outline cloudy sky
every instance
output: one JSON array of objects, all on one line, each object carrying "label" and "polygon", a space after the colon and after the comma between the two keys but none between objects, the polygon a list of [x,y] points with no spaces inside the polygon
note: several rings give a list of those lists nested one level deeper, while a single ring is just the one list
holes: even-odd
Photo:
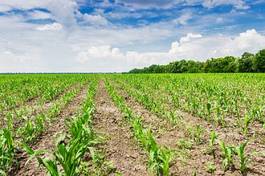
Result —
[{"label": "cloudy sky", "polygon": [[208,58],[229,55],[240,56],[244,51],[255,52],[265,47],[265,0],[0,0],[0,72],[116,72],[127,71],[133,68],[147,66],[153,64],[164,64],[174,60],[187,59],[205,60]]}]

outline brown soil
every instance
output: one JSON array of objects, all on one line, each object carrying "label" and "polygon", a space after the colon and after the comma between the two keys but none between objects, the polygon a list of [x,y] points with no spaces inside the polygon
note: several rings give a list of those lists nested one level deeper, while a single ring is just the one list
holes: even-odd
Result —
[{"label": "brown soil", "polygon": [[[40,137],[33,146],[30,146],[35,150],[45,150],[50,154],[52,153],[54,148],[56,137],[66,131],[65,126],[65,120],[77,114],[86,96],[87,90],[87,85],[84,85],[81,90],[73,100],[68,104],[66,106],[60,113],[56,119],[58,121],[54,121],[48,128]],[[39,167],[39,166],[38,162],[34,159],[30,161],[26,164],[28,157],[24,152],[21,157],[22,159],[20,163],[20,166],[16,175],[29,176],[35,175],[38,176],[47,175],[45,170],[43,167]],[[9,174],[12,175],[14,174]]]},{"label": "brown soil", "polygon": [[[195,117],[188,113],[180,111],[177,112],[182,118],[179,124],[175,126],[167,122],[167,120],[158,117],[144,108],[141,104],[135,101],[133,97],[128,96],[128,95],[121,86],[114,83],[120,95],[124,96],[125,99],[128,105],[136,114],[142,116],[145,126],[150,126],[153,131],[157,141],[160,145],[169,147],[175,151],[176,155],[172,162],[171,171],[171,175],[191,175],[195,173],[195,171],[197,175],[212,175],[206,172],[206,166],[208,162],[213,162],[216,166],[216,171],[214,175],[241,175],[238,170],[232,172],[228,170],[225,174],[222,170],[221,165],[221,155],[220,151],[216,151],[216,160],[213,156],[206,153],[208,147],[209,135],[210,131],[214,129],[217,133],[219,135],[218,138],[223,140],[230,144],[237,145],[245,139],[238,131],[236,132],[227,128],[216,127],[202,119]],[[249,165],[251,169],[248,175],[262,175],[262,173],[265,173],[265,156],[261,154],[265,147],[263,144],[257,143],[250,141],[247,148],[247,153],[249,154],[256,150],[259,152],[259,156],[252,157],[252,161]],[[203,127],[204,131],[205,131],[202,137],[203,141],[201,144],[193,144],[191,149],[187,150],[179,150],[177,142],[180,139],[190,140],[187,133],[187,127],[198,125]],[[219,148],[218,143],[215,148]]]},{"label": "brown soil", "polygon": [[97,132],[103,134],[107,139],[103,144],[98,147],[105,152],[106,159],[112,162],[117,169],[122,175],[127,176],[142,176],[149,175],[147,171],[147,165],[145,153],[138,147],[136,142],[129,128],[126,124],[123,119],[123,115],[119,111],[112,101],[106,90],[105,86],[103,81],[100,81],[96,96],[96,111],[94,119],[94,127]]}]

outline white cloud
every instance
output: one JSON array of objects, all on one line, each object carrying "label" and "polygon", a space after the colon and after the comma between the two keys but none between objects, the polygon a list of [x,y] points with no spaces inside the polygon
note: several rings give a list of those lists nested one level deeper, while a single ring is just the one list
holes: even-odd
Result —
[{"label": "white cloud", "polygon": [[124,56],[118,48],[113,48],[109,45],[105,45],[101,46],[94,46],[90,47],[86,50],[79,52],[78,55],[77,59],[80,63],[84,63],[88,61],[90,60],[88,59],[96,59],[98,60],[108,58],[110,60],[117,59],[125,57]]},{"label": "white cloud", "polygon": [[175,7],[173,6],[183,4],[192,5],[196,5],[200,4],[207,8],[211,8],[222,5],[231,5],[235,7],[237,9],[246,9],[250,7],[242,0],[162,0],[164,1],[158,0],[144,0],[146,1],[140,0],[119,0],[115,2],[119,3],[124,4],[130,7],[135,8],[143,9],[154,8],[160,9],[163,8],[165,9]]},{"label": "white cloud", "polygon": [[87,23],[92,24],[90,25],[103,26],[108,25],[108,22],[106,18],[101,15],[91,15],[86,14],[82,15],[83,20]]},{"label": "white cloud", "polygon": [[50,13],[39,11],[32,11],[34,12],[30,12],[29,17],[30,15],[30,19],[47,19],[52,18],[52,15]]},{"label": "white cloud", "polygon": [[192,40],[192,39],[201,38],[203,37],[201,36],[203,35],[199,34],[188,33],[186,36],[182,37],[181,36],[180,43],[182,44],[186,42],[188,42]]},{"label": "white cloud", "polygon": [[46,3],[45,1],[33,0],[1,0],[1,3],[0,1],[1,6],[7,6],[11,8],[17,8],[28,9],[37,7],[41,7],[45,5]]},{"label": "white cloud", "polygon": [[[209,24],[212,22],[218,22],[222,23],[223,19],[218,19],[213,16],[207,22],[199,20],[195,25],[191,26],[186,24],[194,15],[190,12],[184,12],[180,17],[173,21],[144,25],[137,27],[119,26],[111,25],[101,12],[90,14],[82,14],[78,11],[77,3],[72,0],[51,0],[43,1],[29,0],[25,1],[3,0],[0,3],[7,9],[15,7],[30,9],[40,7],[46,8],[52,13],[38,12],[31,12],[30,14],[32,19],[44,19],[51,18],[57,21],[50,24],[35,24],[25,23],[25,18],[21,15],[0,16],[0,59],[1,63],[0,68],[1,72],[16,71],[33,71],[46,72],[51,71],[55,72],[68,71],[92,72],[109,71],[126,71],[135,67],[140,67],[147,66],[151,64],[165,64],[173,60],[180,59],[195,59],[199,60],[214,57],[229,55],[233,55],[237,56],[241,54],[245,51],[254,52],[264,47],[265,40],[265,36],[252,29],[235,36],[213,35],[208,36],[199,34],[200,24],[198,23]],[[194,0],[184,1],[181,0],[177,1],[132,1],[130,7],[140,7],[143,2],[145,7],[158,6],[165,8],[171,7],[172,3],[201,3],[201,0]],[[210,8],[223,4],[229,4],[228,1],[221,0],[220,2],[210,1],[204,5]],[[146,52],[150,49],[150,45],[157,45],[158,50],[155,52]],[[171,43],[171,48],[166,47],[172,39],[180,39]],[[86,25],[77,25],[77,19],[82,21]],[[231,4],[238,8],[236,1],[230,1]],[[176,29],[176,23],[181,25]],[[138,5],[133,5],[132,3],[138,3]],[[161,47],[168,48],[162,50]]]},{"label": "white cloud", "polygon": [[171,48],[169,52],[174,58],[187,59],[196,59],[201,60],[213,57],[220,57],[228,55],[239,56],[246,51],[255,53],[259,50],[264,48],[265,36],[260,34],[253,29],[239,34],[238,36],[234,37],[225,36],[221,35],[207,36],[203,37],[199,35],[196,37],[188,37],[189,33],[185,38],[185,43],[182,37],[179,42],[173,43]]},{"label": "white cloud", "polygon": [[208,8],[211,8],[222,5],[232,5],[237,9],[247,9],[250,7],[242,0],[204,0],[202,4],[204,4],[202,5]]},{"label": "white cloud", "polygon": [[[147,66],[153,64],[165,64],[175,60],[186,59],[206,60],[206,59],[214,57],[221,57],[229,55],[238,56],[242,55],[246,51],[255,53],[259,50],[264,48],[265,36],[258,33],[253,29],[242,33],[235,37],[231,37],[219,35],[211,36],[206,36],[204,37],[199,34],[192,34],[190,33],[183,37],[181,37],[179,41],[173,42],[169,51],[167,52],[147,52],[139,53],[141,52],[131,51],[121,52],[119,48],[113,48],[109,45],[93,46],[87,48],[86,50],[80,51],[77,57],[77,61],[84,65],[95,64],[100,68],[106,69],[110,71],[115,71],[115,69],[119,68],[118,71],[126,71],[135,67],[142,67]],[[112,63],[113,68],[107,68]]]},{"label": "white cloud", "polygon": [[0,4],[0,12],[5,12],[11,10],[11,8],[9,6]]},{"label": "white cloud", "polygon": [[192,13],[188,12],[183,14],[175,20],[174,19],[174,23],[184,25],[186,25],[189,20],[192,19]]},{"label": "white cloud", "polygon": [[54,23],[50,24],[46,24],[41,26],[36,27],[36,30],[43,31],[58,31],[62,29],[64,27],[59,23]]},{"label": "white cloud", "polygon": [[70,26],[75,25],[76,21],[75,16],[78,6],[75,0],[1,0],[0,5],[12,8],[25,9],[41,8],[45,8],[50,11],[52,15],[53,15],[55,20],[67,26]]},{"label": "white cloud", "polygon": [[[137,8],[145,9],[152,8],[169,8],[176,4],[176,0],[172,1],[173,0],[162,0],[164,1],[156,0],[143,0],[145,1],[141,0],[118,0],[115,2],[122,4],[123,4],[130,7]],[[178,3],[179,0],[177,0]]]}]

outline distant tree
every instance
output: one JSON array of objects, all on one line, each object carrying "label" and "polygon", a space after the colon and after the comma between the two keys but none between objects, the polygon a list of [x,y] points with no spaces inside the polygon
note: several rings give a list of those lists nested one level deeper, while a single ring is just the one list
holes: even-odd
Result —
[{"label": "distant tree", "polygon": [[204,64],[204,71],[207,72],[214,73],[231,72],[236,72],[237,70],[237,61],[235,57],[231,56],[226,56],[228,57],[220,58],[215,58],[217,59],[211,58],[213,59],[207,60]]},{"label": "distant tree", "polygon": [[265,49],[261,50],[255,55],[254,63],[254,67],[256,72],[265,72]]},{"label": "distant tree", "polygon": [[238,72],[253,72],[254,70],[254,59],[255,55],[251,53],[245,52],[242,56],[238,61]]},{"label": "distant tree", "polygon": [[143,69],[134,69],[129,72],[132,73],[196,73],[200,72],[219,73],[244,72],[265,72],[265,49],[264,49],[260,51],[255,55],[247,52],[245,52],[240,59],[232,56],[229,56],[217,58],[211,58],[204,62],[200,62],[192,60],[185,60],[175,61],[170,63],[166,65],[152,65],[148,67],[144,67]]}]

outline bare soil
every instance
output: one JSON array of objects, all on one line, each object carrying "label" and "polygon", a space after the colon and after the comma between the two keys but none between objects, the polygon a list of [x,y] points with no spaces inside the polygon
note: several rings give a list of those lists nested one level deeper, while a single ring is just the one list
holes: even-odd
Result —
[{"label": "bare soil", "polygon": [[[35,150],[45,150],[50,154],[52,153],[54,148],[56,137],[66,131],[65,120],[75,115],[77,115],[80,108],[86,96],[88,86],[85,84],[81,89],[81,91],[74,98],[60,113],[56,118],[57,120],[52,123],[48,128],[37,140],[32,147]],[[40,167],[36,159],[31,160],[27,164],[28,157],[26,153],[22,153],[20,157],[21,160],[16,174],[12,173],[10,175],[32,176],[43,176],[47,175],[45,169],[42,167]],[[46,153],[45,156],[47,156]]]},{"label": "bare soil", "polygon": [[94,127],[97,133],[103,134],[106,138],[106,141],[98,147],[104,151],[106,159],[112,162],[116,168],[122,175],[127,176],[144,176],[149,175],[147,169],[147,163],[145,154],[138,146],[128,126],[124,121],[123,116],[116,106],[115,106],[107,92],[103,81],[100,81],[96,96],[96,111],[94,119]]}]

